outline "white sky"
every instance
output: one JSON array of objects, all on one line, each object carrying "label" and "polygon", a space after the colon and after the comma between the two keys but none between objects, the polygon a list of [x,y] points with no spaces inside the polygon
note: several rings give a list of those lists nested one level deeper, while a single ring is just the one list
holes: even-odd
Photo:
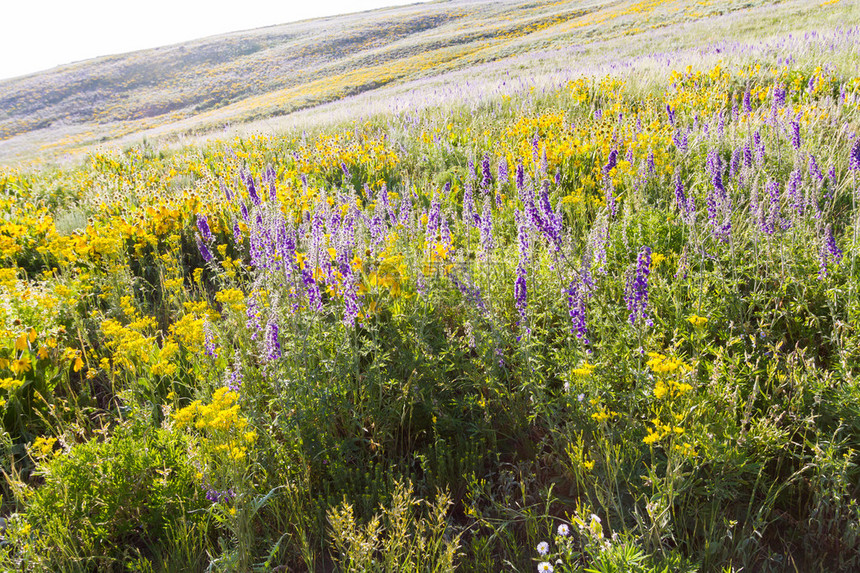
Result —
[{"label": "white sky", "polygon": [[4,22],[0,34],[0,79],[14,77],[85,59],[171,44],[217,34],[260,27],[316,17],[355,12],[381,7],[410,4],[424,0],[167,0],[3,0],[0,4],[0,18]]}]

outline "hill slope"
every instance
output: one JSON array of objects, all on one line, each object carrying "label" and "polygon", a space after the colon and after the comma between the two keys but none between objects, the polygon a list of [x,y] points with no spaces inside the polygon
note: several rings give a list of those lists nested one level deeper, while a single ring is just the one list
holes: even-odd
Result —
[{"label": "hill slope", "polygon": [[0,163],[54,156],[154,130],[160,135],[214,130],[239,122],[282,115],[363,92],[526,53],[643,34],[647,31],[753,6],[748,0],[714,3],[679,0],[567,0],[545,3],[518,0],[502,2],[456,0],[408,6],[294,23],[211,37],[191,42],[86,61],[19,78],[0,82]]}]

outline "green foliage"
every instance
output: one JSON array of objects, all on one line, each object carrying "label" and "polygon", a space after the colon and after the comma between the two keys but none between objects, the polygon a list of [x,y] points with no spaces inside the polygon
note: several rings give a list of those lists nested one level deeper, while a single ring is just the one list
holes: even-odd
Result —
[{"label": "green foliage", "polygon": [[23,566],[37,570],[56,570],[70,568],[78,570],[115,570],[117,565],[133,558],[163,557],[165,550],[169,554],[178,545],[194,540],[197,546],[183,548],[174,555],[188,559],[183,563],[172,563],[171,567],[186,567],[193,569],[201,565],[200,556],[207,546],[208,515],[202,511],[206,503],[195,477],[195,470],[188,462],[186,440],[164,429],[141,427],[123,422],[102,439],[70,445],[67,452],[36,454],[40,459],[36,472],[44,482],[36,488],[22,486],[16,493],[27,509],[21,518],[29,530],[27,549],[20,558]]}]

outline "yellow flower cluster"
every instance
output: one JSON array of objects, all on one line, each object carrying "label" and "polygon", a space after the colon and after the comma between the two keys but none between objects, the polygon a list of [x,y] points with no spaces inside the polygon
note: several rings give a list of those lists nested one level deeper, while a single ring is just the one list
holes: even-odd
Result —
[{"label": "yellow flower cluster", "polygon": [[245,312],[245,294],[237,288],[231,288],[222,290],[215,293],[215,300],[216,300],[234,312],[241,314]]},{"label": "yellow flower cluster", "polygon": [[604,405],[598,404],[596,400],[592,400],[592,405],[597,405],[597,411],[591,414],[591,418],[600,423],[605,422],[614,417],[619,416],[619,413],[611,410]]},{"label": "yellow flower cluster", "polygon": [[579,366],[571,371],[573,375],[578,377],[583,378],[590,376],[593,372],[596,367],[588,362],[586,361]]},{"label": "yellow flower cluster", "polygon": [[257,434],[252,430],[248,430],[248,420],[240,414],[237,394],[226,387],[222,387],[215,391],[209,404],[205,404],[197,400],[176,412],[173,416],[177,428],[188,428],[192,427],[208,436],[208,440],[206,444],[214,455],[238,461],[245,458],[248,446],[256,442]]},{"label": "yellow flower cluster", "polygon": [[679,377],[690,371],[691,367],[677,357],[673,358],[654,352],[648,352],[649,359],[646,364],[657,376],[654,389],[654,394],[656,398],[661,400],[667,397],[675,398],[684,394],[692,390],[692,386],[685,382],[680,381]]},{"label": "yellow flower cluster", "polygon": [[46,438],[39,435],[28,448],[31,456],[36,459],[42,459],[54,454],[54,446],[57,440],[55,437]]},{"label": "yellow flower cluster", "polygon": [[662,423],[659,418],[654,418],[651,422],[654,428],[648,427],[648,435],[643,440],[644,443],[651,445],[658,442],[667,436],[676,435],[682,435],[686,432],[681,426]]}]

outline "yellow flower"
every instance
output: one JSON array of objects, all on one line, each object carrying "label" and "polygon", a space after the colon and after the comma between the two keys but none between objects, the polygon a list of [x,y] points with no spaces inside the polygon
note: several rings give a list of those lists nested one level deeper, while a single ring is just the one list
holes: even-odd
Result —
[{"label": "yellow flower", "polygon": [[32,367],[29,357],[21,357],[23,358],[13,360],[12,359],[10,369],[17,375],[30,371]]},{"label": "yellow flower", "polygon": [[0,380],[0,389],[3,389],[12,392],[23,384],[23,380],[12,378],[4,378]]},{"label": "yellow flower", "polygon": [[45,458],[53,453],[53,447],[57,440],[56,438],[45,438],[41,436],[36,438],[29,448],[30,453],[34,458],[39,459]]},{"label": "yellow flower", "polygon": [[692,314],[687,320],[695,327],[701,327],[708,323],[708,318],[699,316]]},{"label": "yellow flower", "polygon": [[596,367],[586,361],[578,367],[573,369],[572,372],[575,376],[580,377],[586,377],[592,374],[592,373]]}]

